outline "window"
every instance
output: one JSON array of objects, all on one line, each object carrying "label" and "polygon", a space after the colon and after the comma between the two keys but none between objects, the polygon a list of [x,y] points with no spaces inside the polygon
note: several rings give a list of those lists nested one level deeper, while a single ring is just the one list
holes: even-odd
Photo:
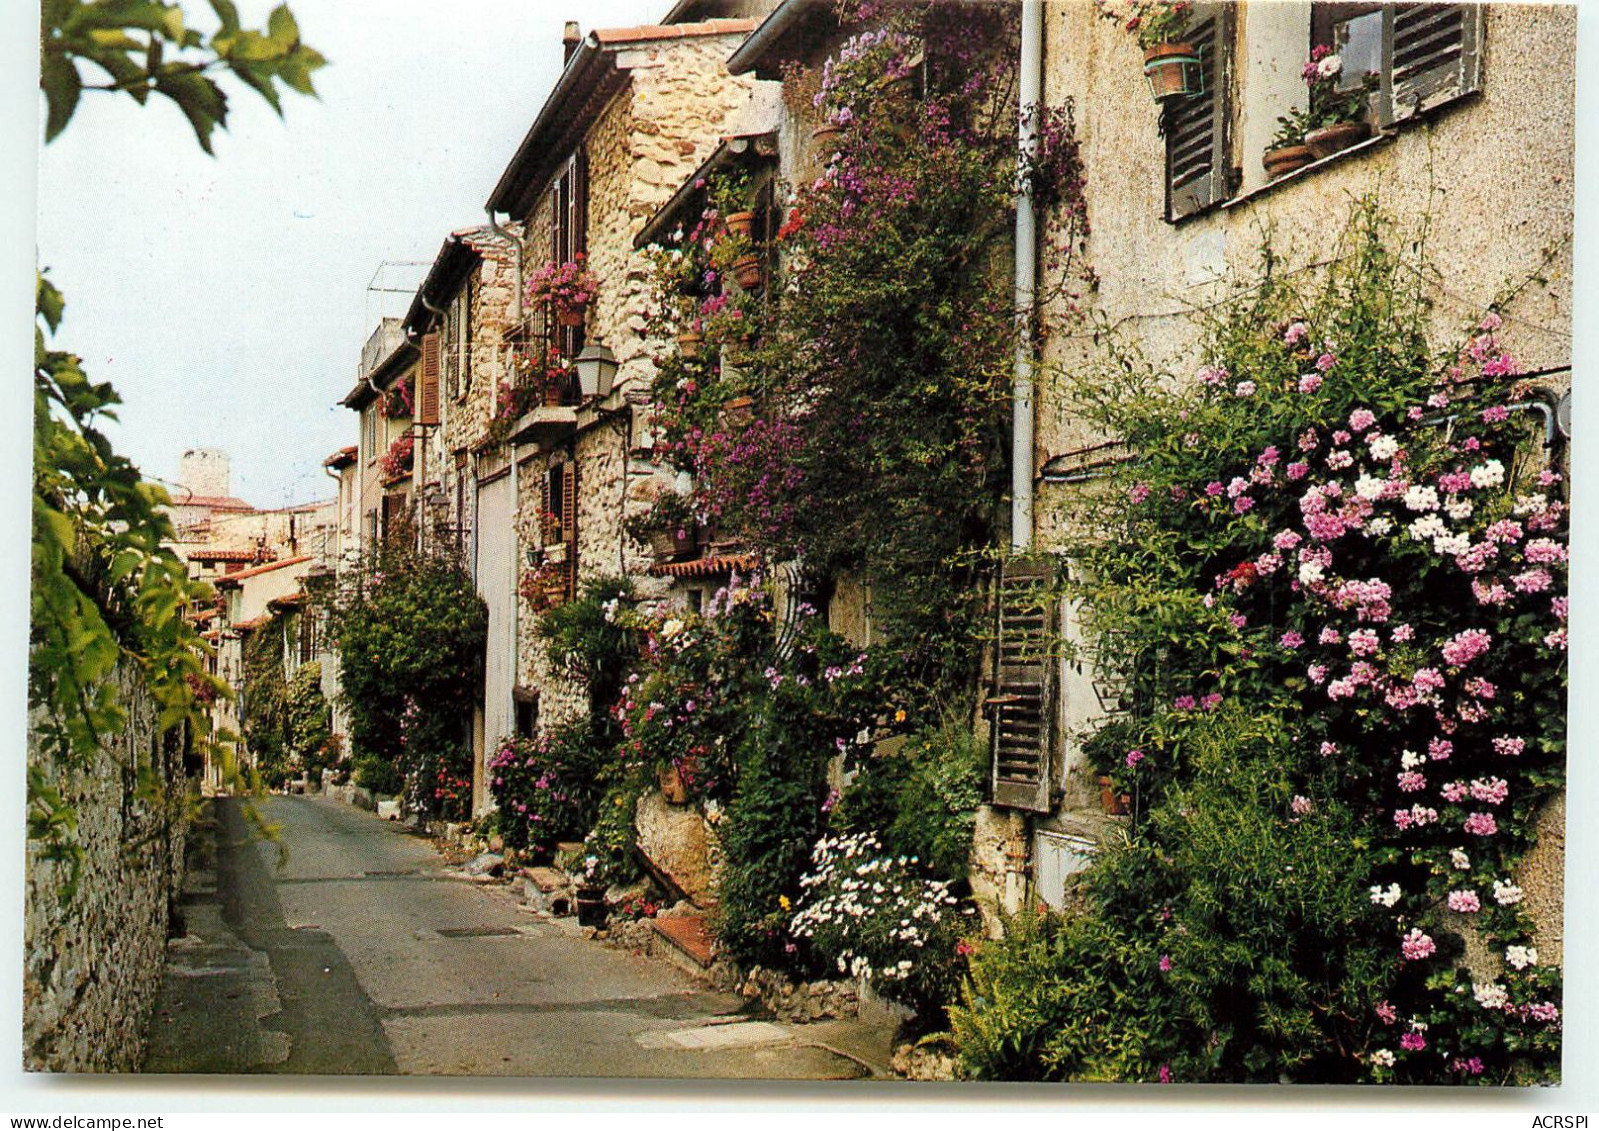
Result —
[{"label": "window", "polygon": [[469,335],[470,279],[449,306],[445,322],[444,362],[446,383],[450,396],[457,401],[464,399],[470,389],[471,378],[468,342]]},{"label": "window", "polygon": [[537,690],[518,687],[513,690],[514,709],[515,715],[514,721],[515,733],[518,738],[532,738],[536,736],[539,714],[539,694]]},{"label": "window", "polygon": [[1167,220],[1176,221],[1229,198],[1234,186],[1229,155],[1234,13],[1230,4],[1196,5],[1187,38],[1199,52],[1203,87],[1199,94],[1167,102],[1162,121],[1166,139]]},{"label": "window", "polygon": [[1193,97],[1168,101],[1161,114],[1165,145],[1166,219],[1177,222],[1265,185],[1260,162],[1278,128],[1278,117],[1306,105],[1306,92],[1298,67],[1315,46],[1329,46],[1344,59],[1341,88],[1357,88],[1369,73],[1378,75],[1369,113],[1372,125],[1385,131],[1481,89],[1483,18],[1481,5],[1317,2],[1304,9],[1256,0],[1263,18],[1239,19],[1235,5],[1220,3],[1195,5],[1187,36],[1200,54],[1204,88]]},{"label": "window", "polygon": [[373,462],[383,454],[379,451],[378,425],[381,397],[366,409],[363,415],[365,455],[367,462]]},{"label": "window", "polygon": [[1381,81],[1375,110],[1377,125],[1388,127],[1480,89],[1481,65],[1482,7],[1474,4],[1313,3],[1310,46],[1328,45],[1344,57],[1344,77],[1340,88],[1354,88],[1366,73],[1376,73]]},{"label": "window", "polygon": [[564,551],[565,587],[568,599],[574,594],[577,574],[577,463],[569,457],[564,462],[549,467],[545,483],[544,528],[544,545],[547,552],[554,547],[562,547]]},{"label": "window", "polygon": [[[586,253],[587,187],[587,162],[585,149],[579,148],[550,189],[551,223],[550,261],[557,264],[572,261],[580,253]],[[543,311],[546,345],[568,358],[575,357],[584,347],[584,330],[582,326],[568,327],[557,325],[553,309]]]},{"label": "window", "polygon": [[994,805],[1046,813],[1051,807],[1051,769],[1058,704],[1058,649],[1052,646],[1060,606],[1052,589],[1053,563],[1017,560],[1004,564],[995,599],[996,639],[993,695],[986,705],[991,713],[991,796]]}]

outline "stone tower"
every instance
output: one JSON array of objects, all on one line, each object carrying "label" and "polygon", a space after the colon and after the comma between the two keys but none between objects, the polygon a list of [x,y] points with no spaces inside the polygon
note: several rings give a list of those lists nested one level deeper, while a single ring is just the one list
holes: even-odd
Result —
[{"label": "stone tower", "polygon": [[196,497],[225,498],[230,495],[230,466],[228,453],[218,449],[197,448],[185,451],[181,458],[178,481]]}]

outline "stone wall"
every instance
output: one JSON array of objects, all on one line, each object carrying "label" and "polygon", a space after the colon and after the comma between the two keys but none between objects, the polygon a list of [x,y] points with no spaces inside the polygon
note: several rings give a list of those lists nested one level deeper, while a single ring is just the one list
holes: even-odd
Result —
[{"label": "stone wall", "polygon": [[[77,840],[85,853],[77,890],[64,900],[59,890],[70,874],[68,866],[40,858],[33,841],[28,842],[25,875],[23,1019],[24,1068],[35,1072],[125,1072],[139,1069],[144,1055],[147,1024],[161,977],[169,925],[182,880],[187,788],[179,750],[157,736],[155,706],[126,670],[117,677],[127,720],[85,771],[66,772],[49,761],[32,727],[29,734],[29,764],[40,764],[78,814]],[[169,792],[164,803],[135,799],[138,775],[130,763],[151,767]]]}]

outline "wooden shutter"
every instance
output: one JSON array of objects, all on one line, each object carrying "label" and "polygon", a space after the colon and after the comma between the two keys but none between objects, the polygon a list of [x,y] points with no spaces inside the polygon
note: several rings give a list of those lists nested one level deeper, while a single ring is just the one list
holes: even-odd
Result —
[{"label": "wooden shutter", "polygon": [[439,395],[441,359],[439,333],[434,331],[424,335],[422,339],[421,362],[415,397],[413,424],[431,426],[439,424]]},{"label": "wooden shutter", "polygon": [[1050,811],[1051,755],[1055,725],[1057,676],[1053,640],[1058,618],[1058,601],[1051,595],[1052,563],[1018,560],[1004,565],[997,587],[996,671],[991,709],[992,797],[994,805],[1040,812]]},{"label": "wooden shutter", "polygon": [[577,462],[573,459],[561,465],[561,537],[567,548],[566,571],[566,587],[568,600],[575,596],[577,579]]},{"label": "wooden shutter", "polygon": [[1476,4],[1390,4],[1384,24],[1385,77],[1382,124],[1394,124],[1480,89],[1481,84],[1482,8]]},{"label": "wooden shutter", "polygon": [[1199,53],[1204,87],[1198,95],[1170,100],[1163,111],[1166,149],[1167,217],[1175,221],[1229,198],[1232,178],[1229,160],[1230,85],[1231,81],[1233,18],[1230,5],[1211,4],[1198,7],[1187,39]]}]

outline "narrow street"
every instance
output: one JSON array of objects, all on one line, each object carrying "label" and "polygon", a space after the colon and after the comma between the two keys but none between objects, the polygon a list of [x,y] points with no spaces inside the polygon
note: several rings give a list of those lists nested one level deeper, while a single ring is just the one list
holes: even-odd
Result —
[{"label": "narrow street", "polygon": [[518,908],[514,887],[475,884],[451,871],[429,841],[364,811],[321,798],[274,797],[260,806],[266,820],[281,827],[280,849],[253,830],[237,801],[218,801],[215,824],[196,831],[214,842],[214,872],[202,852],[183,904],[187,935],[172,942],[144,1070],[168,1073],[436,1074],[834,1079],[868,1075],[858,1061],[830,1050],[828,1026],[789,1027],[750,1017],[738,995],[707,991],[675,967],[587,940],[574,920],[535,916]]}]

